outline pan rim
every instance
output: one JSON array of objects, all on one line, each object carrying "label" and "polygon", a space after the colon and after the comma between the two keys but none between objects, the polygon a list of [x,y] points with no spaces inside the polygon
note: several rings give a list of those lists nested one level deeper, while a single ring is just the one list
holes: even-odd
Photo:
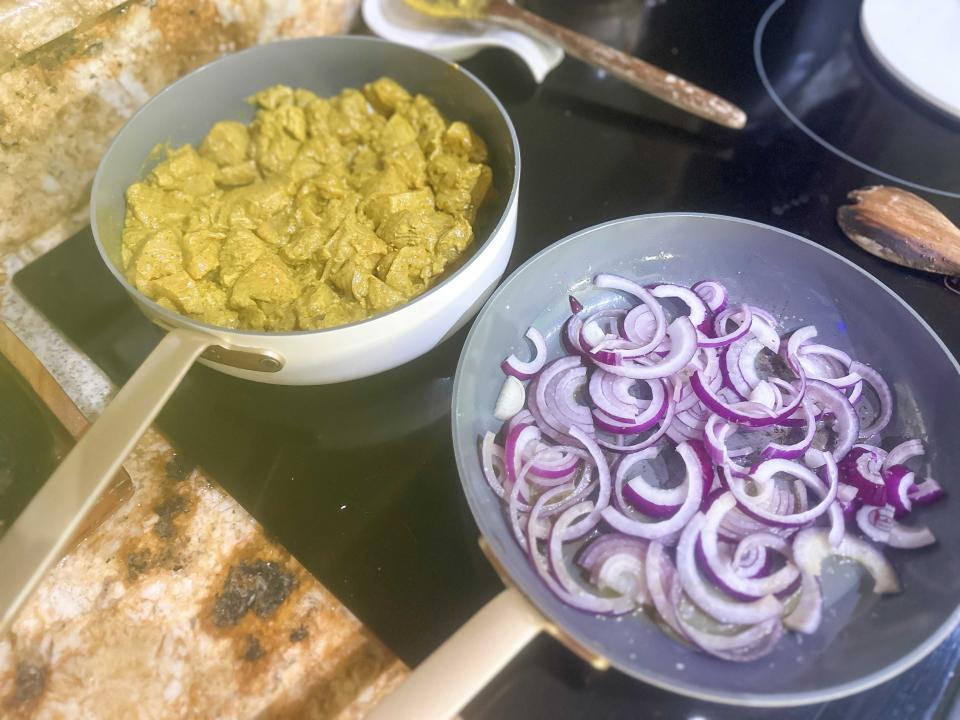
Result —
[{"label": "pan rim", "polygon": [[[130,117],[117,132],[102,155],[91,186],[89,209],[89,221],[95,244],[102,261],[128,294],[139,304],[150,308],[149,318],[162,317],[171,327],[185,327],[216,337],[230,336],[249,339],[251,345],[264,345],[263,338],[291,338],[322,335],[365,326],[372,326],[386,320],[395,321],[398,314],[414,307],[441,289],[447,287],[478,260],[501,233],[518,201],[522,164],[518,137],[512,119],[499,99],[487,85],[467,69],[436,54],[379,38],[353,35],[331,36],[280,39],[223,55],[195,69],[175,80],[153,96]],[[132,286],[109,256],[101,240],[96,215],[96,199],[106,163],[120,137],[141,114],[148,112],[154,101],[170,92],[183,82],[225,63],[238,56],[261,52],[266,48],[282,45],[305,45],[338,43],[379,44],[432,59],[467,77],[488,97],[504,122],[509,133],[514,159],[513,182],[503,211],[483,242],[476,248],[471,257],[446,278],[413,299],[386,312],[354,322],[333,327],[313,330],[265,331],[226,327],[198,321],[163,307]]]},{"label": "pan rim", "polygon": [[[728,705],[771,708],[793,707],[837,700],[875,687],[907,671],[935,650],[960,624],[960,598],[957,606],[938,628],[912,650],[897,660],[861,678],[836,685],[809,691],[769,693],[729,693],[704,690],[698,686],[611,662],[612,666],[625,674],[658,688],[696,699]],[[543,249],[523,263],[506,278],[488,299],[477,316],[479,320],[498,299],[506,286],[533,264],[560,246],[570,243],[582,236],[605,228],[646,219],[663,218],[677,219],[696,218],[741,224],[775,232],[818,250],[858,272],[877,285],[899,303],[932,338],[960,378],[960,363],[929,323],[898,294],[862,267],[832,250],[792,232],[764,223],[728,215],[692,212],[662,212],[629,216],[597,224],[570,234]],[[457,441],[457,423],[464,363],[478,326],[475,320],[466,339],[457,365],[453,388],[451,416],[451,430],[455,459],[463,491],[480,534],[484,536],[479,518],[484,517],[467,491],[465,467],[477,460],[465,458]],[[566,624],[524,592],[523,587],[510,576],[510,581],[541,614],[566,632]],[[589,639],[571,632],[573,638],[595,652],[600,652]],[[493,543],[488,544],[506,573],[507,565]]]}]

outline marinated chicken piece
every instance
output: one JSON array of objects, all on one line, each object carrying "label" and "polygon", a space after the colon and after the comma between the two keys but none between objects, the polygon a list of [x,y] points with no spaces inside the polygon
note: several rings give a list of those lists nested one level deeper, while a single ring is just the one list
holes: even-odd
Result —
[{"label": "marinated chicken piece", "polygon": [[182,238],[181,245],[184,269],[194,280],[199,280],[219,267],[221,246],[225,235],[207,230],[187,232]]},{"label": "marinated chicken piece", "polygon": [[367,283],[367,296],[366,294],[367,307],[374,312],[383,312],[391,309],[403,303],[407,300],[407,296],[391,287],[375,276],[369,276]]},{"label": "marinated chicken piece", "polygon": [[190,213],[192,206],[190,200],[179,194],[168,192],[154,185],[143,183],[137,183],[129,187],[126,194],[127,212],[126,223],[129,228],[133,219],[153,230],[164,228],[179,228]]},{"label": "marinated chicken piece", "polygon": [[257,261],[267,250],[266,244],[250,231],[241,229],[233,232],[226,238],[220,250],[219,256],[220,270],[219,274],[221,282],[227,287],[232,287],[243,272]]},{"label": "marinated chicken piece", "polygon": [[273,246],[278,247],[285,245],[290,241],[291,237],[298,230],[293,213],[288,211],[275,214],[260,223],[255,230],[256,235],[265,242]]},{"label": "marinated chicken piece", "polygon": [[402,86],[392,79],[384,77],[365,85],[363,89],[364,95],[379,113],[388,116],[403,104],[411,101],[411,95]]},{"label": "marinated chicken piece", "polygon": [[434,275],[433,259],[427,251],[415,246],[409,245],[398,250],[383,279],[391,288],[409,297],[419,294],[426,288],[427,281]]},{"label": "marinated chicken piece", "polygon": [[411,142],[384,152],[383,161],[386,166],[395,170],[400,177],[409,187],[422,188],[427,184],[427,161],[417,142]]},{"label": "marinated chicken piece", "polygon": [[463,122],[448,123],[428,98],[412,94],[389,78],[383,78],[325,100],[306,90],[273,85],[250,97],[257,113],[249,125],[234,121],[217,122],[199,145],[168,150],[166,158],[129,190],[120,254],[125,272],[139,290],[166,308],[215,325],[262,330],[320,329],[353,322],[398,306],[426,290],[466,252],[474,237],[472,220],[492,181],[484,142]]},{"label": "marinated chicken piece", "polygon": [[291,304],[299,296],[300,288],[284,263],[273,255],[267,254],[262,256],[242,273],[236,281],[229,296],[229,305],[237,309],[248,307],[255,303],[269,302],[279,304]]},{"label": "marinated chicken piece", "polygon": [[427,158],[431,158],[441,150],[443,137],[447,125],[442,115],[429,99],[422,95],[417,95],[412,102],[401,106],[396,112],[409,121],[418,133],[418,143]]},{"label": "marinated chicken piece", "polygon": [[331,111],[327,120],[330,130],[341,143],[359,143],[372,136],[377,129],[385,124],[385,118],[377,113],[361,92],[353,89],[347,89],[333,100]]},{"label": "marinated chicken piece", "polygon": [[338,271],[346,262],[355,256],[374,256],[375,258],[371,265],[372,268],[388,250],[387,245],[369,228],[354,217],[347,217],[343,223],[325,244],[318,254],[319,258],[326,262],[325,271],[331,273]]},{"label": "marinated chicken piece", "polygon": [[171,228],[159,230],[148,235],[142,244],[135,251],[127,270],[127,276],[139,291],[144,292],[150,285],[151,281],[182,270],[183,260],[180,244],[180,234],[178,230]]},{"label": "marinated chicken piece", "polygon": [[399,248],[409,245],[417,245],[432,253],[441,237],[456,221],[452,216],[432,210],[432,201],[429,206],[413,206],[408,209],[402,209],[389,215],[378,229],[378,234],[388,245]]},{"label": "marinated chicken piece", "polygon": [[493,178],[489,166],[470,162],[461,156],[449,154],[439,154],[431,160],[428,168],[431,184],[435,189],[437,208],[454,215],[462,215],[472,222],[478,206],[489,190]]},{"label": "marinated chicken piece", "polygon": [[183,146],[169,154],[167,159],[155,167],[151,174],[154,181],[159,187],[193,196],[210,194],[216,190],[215,178],[218,170],[216,163],[202,157],[190,146]]},{"label": "marinated chicken piece", "polygon": [[243,164],[249,160],[250,138],[247,126],[237,121],[221,121],[214,125],[201,144],[200,149],[200,154],[222,167],[237,166]]},{"label": "marinated chicken piece", "polygon": [[231,187],[247,185],[254,182],[260,177],[256,162],[253,160],[249,160],[233,165],[229,165],[220,167],[215,177],[217,184],[226,187]]},{"label": "marinated chicken piece", "polygon": [[425,212],[434,212],[436,205],[433,193],[428,187],[416,190],[398,192],[390,194],[373,195],[366,200],[363,206],[364,214],[372,220],[379,232],[383,223],[394,214],[407,210]]},{"label": "marinated chicken piece", "polygon": [[443,146],[445,150],[454,154],[467,157],[471,162],[480,163],[487,161],[487,148],[483,140],[465,123],[457,121],[450,124],[443,135]]}]

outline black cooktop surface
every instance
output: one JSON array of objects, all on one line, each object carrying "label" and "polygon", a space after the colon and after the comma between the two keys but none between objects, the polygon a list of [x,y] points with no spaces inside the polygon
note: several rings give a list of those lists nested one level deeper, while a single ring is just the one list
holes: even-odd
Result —
[{"label": "black cooktop surface", "polygon": [[[960,156],[960,124],[915,100],[873,62],[858,31],[856,0],[778,0],[771,5],[753,0],[553,0],[529,0],[537,8],[730,98],[748,112],[751,121],[743,132],[726,131],[687,116],[569,58],[538,87],[520,61],[505,50],[489,50],[464,63],[502,99],[516,126],[524,158],[518,233],[511,269],[547,245],[574,231],[613,218],[651,212],[683,210],[722,213],[762,221],[799,233],[850,258],[893,288],[926,318],[956,355],[960,353],[959,299],[937,278],[877,261],[846,240],[834,222],[836,209],[852,188],[883,183],[908,187],[960,220],[960,173],[949,159]],[[157,421],[182,455],[200,464],[407,663],[416,664],[502,587],[477,547],[477,530],[461,493],[448,435],[451,382],[465,330],[419,360],[375,378],[329,387],[285,388],[240,381],[199,366],[192,369]],[[958,633],[924,661],[898,679],[851,699],[784,711],[743,710],[694,701],[648,687],[615,672],[596,673],[550,638],[541,637],[504,670],[464,713],[467,718],[897,718],[946,717],[953,693],[952,672],[960,656]],[[103,267],[86,230],[18,273],[14,283],[119,385],[160,339],[160,331],[145,320]]]}]

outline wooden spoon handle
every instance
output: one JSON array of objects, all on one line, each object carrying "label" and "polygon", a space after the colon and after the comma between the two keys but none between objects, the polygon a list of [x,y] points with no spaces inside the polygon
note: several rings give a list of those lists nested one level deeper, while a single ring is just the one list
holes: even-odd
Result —
[{"label": "wooden spoon handle", "polygon": [[487,18],[491,21],[525,33],[538,35],[560,46],[569,54],[585,62],[604,69],[620,79],[680,109],[723,126],[735,129],[743,128],[747,117],[743,110],[722,98],[655,66],[521,8],[506,0],[491,0],[486,8]]}]

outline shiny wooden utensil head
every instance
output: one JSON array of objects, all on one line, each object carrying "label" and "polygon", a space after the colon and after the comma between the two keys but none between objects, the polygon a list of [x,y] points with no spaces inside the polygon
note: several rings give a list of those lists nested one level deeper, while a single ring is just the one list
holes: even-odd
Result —
[{"label": "shiny wooden utensil head", "polygon": [[960,229],[931,204],[910,192],[887,186],[871,186],[852,191],[848,196],[855,204],[841,206],[837,212],[837,220],[844,233],[861,248],[878,257],[910,268],[947,275],[960,275]]}]

